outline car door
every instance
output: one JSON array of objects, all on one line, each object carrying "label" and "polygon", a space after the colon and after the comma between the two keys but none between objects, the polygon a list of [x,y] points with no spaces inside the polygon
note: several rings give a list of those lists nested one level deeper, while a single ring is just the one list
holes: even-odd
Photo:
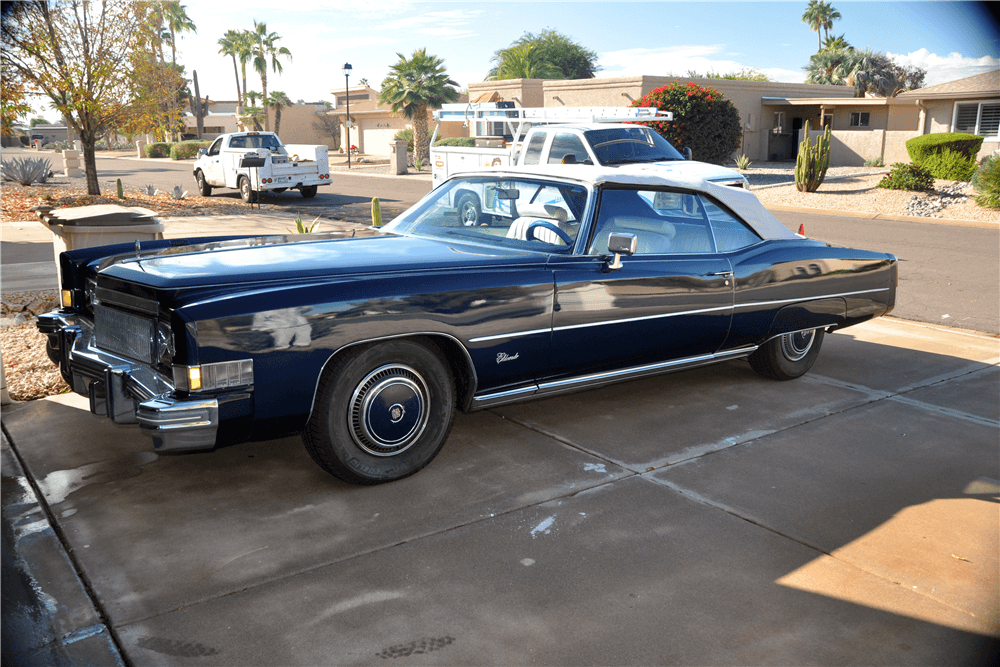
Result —
[{"label": "car door", "polygon": [[219,137],[212,143],[202,161],[202,168],[205,179],[208,184],[214,186],[224,186],[225,182],[221,159],[221,147],[225,137]]},{"label": "car door", "polygon": [[[712,358],[726,340],[733,315],[734,292],[731,263],[717,251],[705,207],[697,194],[614,187],[602,190],[594,228],[584,254],[551,260],[556,288],[549,379],[570,378],[653,364],[697,362],[698,358]],[[607,250],[610,233],[636,235],[638,248],[634,256],[621,258],[622,268],[610,269]]]}]

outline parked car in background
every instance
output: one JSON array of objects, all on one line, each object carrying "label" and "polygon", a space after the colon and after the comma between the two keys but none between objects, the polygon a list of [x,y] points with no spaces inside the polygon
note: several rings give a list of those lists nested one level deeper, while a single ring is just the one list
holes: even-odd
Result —
[{"label": "parked car in background", "polygon": [[[174,240],[71,251],[61,255],[63,308],[39,318],[39,329],[48,336],[50,354],[75,392],[89,396],[91,411],[121,424],[139,424],[160,451],[212,448],[218,443],[301,431],[306,449],[321,467],[342,480],[366,485],[400,479],[428,465],[446,441],[456,410],[473,410],[742,358],[764,377],[791,381],[810,370],[826,334],[891,312],[896,299],[897,261],[891,254],[839,247],[794,235],[764,209],[751,192],[695,179],[669,178],[643,164],[612,168],[566,165],[474,173],[451,178],[383,229],[350,239],[310,235]],[[461,216],[456,204],[473,189],[495,205],[473,225]]]},{"label": "parked car in background", "polygon": [[331,184],[327,145],[284,145],[274,132],[241,132],[220,135],[207,149],[201,149],[193,167],[193,174],[201,195],[210,196],[214,187],[238,188],[243,201],[250,203],[256,201],[260,193],[270,191],[279,193],[289,189],[298,189],[304,198],[314,198],[319,186]]}]

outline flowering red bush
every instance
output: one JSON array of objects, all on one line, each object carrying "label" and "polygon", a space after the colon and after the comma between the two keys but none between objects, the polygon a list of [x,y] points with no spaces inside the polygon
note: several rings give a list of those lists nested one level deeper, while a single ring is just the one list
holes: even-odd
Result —
[{"label": "flowering red bush", "polygon": [[673,112],[673,121],[657,121],[640,123],[654,129],[679,150],[690,147],[695,160],[719,164],[730,158],[739,147],[741,138],[739,113],[735,105],[712,87],[702,87],[692,83],[684,84],[676,81],[671,84],[656,89],[631,104],[635,107],[652,107]]}]

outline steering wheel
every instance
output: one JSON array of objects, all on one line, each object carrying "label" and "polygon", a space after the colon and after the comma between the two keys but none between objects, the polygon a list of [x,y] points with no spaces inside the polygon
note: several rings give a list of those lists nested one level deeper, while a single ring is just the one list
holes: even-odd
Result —
[{"label": "steering wheel", "polygon": [[530,223],[525,233],[526,240],[542,240],[535,238],[534,231],[537,228],[542,227],[551,231],[557,235],[567,246],[573,245],[573,239],[564,231],[555,224],[544,220],[538,220]]}]

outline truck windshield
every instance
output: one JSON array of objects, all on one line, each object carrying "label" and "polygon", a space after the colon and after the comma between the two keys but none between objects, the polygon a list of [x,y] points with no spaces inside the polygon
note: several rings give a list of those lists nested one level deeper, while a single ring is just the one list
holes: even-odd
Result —
[{"label": "truck windshield", "polygon": [[667,141],[657,133],[649,128],[641,126],[624,128],[614,128],[591,130],[584,133],[600,163],[607,166],[636,163],[684,160],[683,156]]}]

